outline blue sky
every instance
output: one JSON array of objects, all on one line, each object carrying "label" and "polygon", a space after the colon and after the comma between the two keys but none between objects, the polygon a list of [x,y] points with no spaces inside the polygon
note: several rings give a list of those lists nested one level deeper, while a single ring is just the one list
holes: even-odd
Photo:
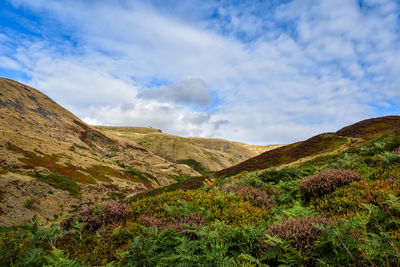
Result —
[{"label": "blue sky", "polygon": [[148,1],[74,0],[67,1],[47,0],[6,0],[0,2],[0,75],[28,84],[42,91],[87,122],[93,124],[145,126],[152,126],[177,135],[223,138],[256,144],[287,143],[307,138],[322,132],[335,131],[344,126],[366,118],[400,113],[400,6],[397,0],[335,0],[313,1],[303,0],[281,1],[183,1],[161,0]]}]

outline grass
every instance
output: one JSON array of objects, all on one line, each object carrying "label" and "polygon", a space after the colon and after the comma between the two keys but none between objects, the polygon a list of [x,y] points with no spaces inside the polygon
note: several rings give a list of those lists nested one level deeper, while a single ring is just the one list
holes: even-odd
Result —
[{"label": "grass", "polygon": [[8,172],[8,170],[4,169],[1,167],[0,168],[0,175],[3,174],[9,173]]},{"label": "grass", "polygon": [[6,148],[10,151],[23,154],[25,156],[17,159],[23,163],[27,166],[33,168],[38,167],[42,167],[47,169],[54,173],[55,173],[64,177],[69,177],[69,178],[82,183],[95,183],[96,181],[91,177],[84,174],[80,172],[81,168],[68,164],[65,166],[56,162],[59,160],[59,156],[53,155],[49,155],[44,153],[36,154],[35,152],[27,151],[15,145],[8,143]]},{"label": "grass", "polygon": [[85,172],[89,173],[91,176],[100,181],[105,182],[110,182],[112,181],[108,176],[116,177],[122,179],[130,180],[136,182],[140,181],[133,175],[129,173],[120,171],[110,167],[102,165],[94,165],[84,170],[86,171]]},{"label": "grass", "polygon": [[5,192],[4,191],[0,189],[0,203],[3,203],[4,202],[4,198]]},{"label": "grass", "polygon": [[161,130],[152,128],[150,127],[128,127],[120,126],[122,127],[108,126],[95,126],[93,127],[99,130],[116,132],[125,133],[142,133],[140,134],[149,133],[154,133],[161,132]]},{"label": "grass", "polygon": [[150,180],[157,182],[157,180],[154,176],[149,173],[140,171],[138,170],[129,169],[124,171],[126,173],[140,181],[144,183],[145,184],[151,184],[151,182]]},{"label": "grass", "polygon": [[32,174],[31,175],[31,176],[48,184],[56,188],[67,191],[72,195],[70,196],[78,197],[80,196],[81,188],[76,181],[73,180],[68,177],[62,175],[56,174],[52,174],[44,175],[37,172]]},{"label": "grass", "polygon": [[75,143],[70,147],[69,148],[70,151],[75,151],[76,148],[83,150],[90,150],[90,149],[84,146],[79,145]]},{"label": "grass", "polygon": [[27,151],[15,145],[8,143],[7,148],[10,151],[23,154],[24,157],[18,158],[19,161],[32,168],[39,167],[45,168],[61,177],[67,177],[81,183],[96,183],[96,181],[107,182],[112,182],[111,176],[112,177],[139,182],[139,179],[134,175],[114,169],[114,168],[102,165],[96,165],[86,168],[77,167],[67,163],[65,167],[57,161],[66,156],[61,154],[53,155],[49,155],[36,150],[35,152]]},{"label": "grass", "polygon": [[323,134],[321,135],[315,136],[305,141],[299,142],[268,151],[260,155],[243,162],[235,166],[217,172],[217,175],[234,175],[244,171],[252,171],[265,169],[291,163],[303,158],[317,155],[322,153],[326,153],[334,151],[338,149],[347,143],[347,138],[338,136],[331,134]]},{"label": "grass", "polygon": [[211,172],[207,168],[203,167],[201,163],[193,159],[183,159],[185,160],[180,160],[176,162],[179,164],[185,164],[192,168],[194,170],[203,175],[209,175]]},{"label": "grass", "polygon": [[188,190],[197,189],[203,186],[203,183],[207,177],[203,176],[199,177],[198,176],[196,177],[192,177],[184,181],[179,182],[169,185],[170,186],[161,187],[135,195],[128,200],[129,202],[133,202],[138,200],[152,196],[155,196],[161,194],[178,190]]}]

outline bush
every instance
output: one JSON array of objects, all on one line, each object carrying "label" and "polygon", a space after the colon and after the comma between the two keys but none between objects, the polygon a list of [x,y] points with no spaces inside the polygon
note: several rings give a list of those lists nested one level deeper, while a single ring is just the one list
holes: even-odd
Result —
[{"label": "bush", "polygon": [[114,201],[108,201],[101,204],[91,206],[85,205],[79,212],[72,215],[61,222],[61,227],[67,230],[71,229],[75,223],[84,223],[82,230],[85,230],[93,232],[100,228],[103,225],[114,224],[127,218],[131,215],[127,205],[123,203]]},{"label": "bush", "polygon": [[266,241],[270,237],[277,237],[283,241],[287,241],[291,242],[291,246],[297,249],[305,249],[319,239],[322,232],[323,231],[316,226],[324,226],[330,223],[330,221],[323,217],[305,217],[303,218],[291,219],[284,221],[280,223],[269,226],[263,237],[259,241],[260,253],[261,255],[270,249],[274,247],[273,243]]},{"label": "bush", "polygon": [[147,227],[156,227],[160,230],[171,228],[175,229],[178,231],[182,231],[188,228],[196,228],[196,229],[200,228],[206,224],[205,218],[199,213],[194,213],[187,216],[181,217],[183,218],[178,218],[172,221],[167,220],[166,218],[162,218],[158,219],[154,216],[155,215],[151,216],[142,215],[141,218],[143,225]]},{"label": "bush", "polygon": [[362,180],[360,181],[354,182],[347,187],[341,188],[330,194],[318,199],[312,200],[310,203],[310,207],[315,210],[322,212],[327,216],[340,217],[348,217],[360,212],[366,211],[365,205],[375,205],[381,208],[385,211],[387,207],[383,203],[388,200],[390,194],[397,196],[400,196],[400,189],[399,182],[394,182],[381,180],[369,181]]},{"label": "bush", "polygon": [[[228,193],[233,192],[242,196],[244,200],[248,201],[254,206],[265,210],[269,210],[270,208],[276,204],[274,199],[272,199],[268,193],[264,190],[259,189],[254,187],[250,187],[242,185],[236,185],[230,184],[232,185],[227,185],[221,188],[223,192],[224,191]],[[272,192],[270,193],[275,193],[276,195],[276,192]]]},{"label": "bush", "polygon": [[279,170],[272,168],[260,173],[259,176],[262,181],[265,182],[279,183],[281,181],[288,181],[298,179],[300,174],[298,169],[289,167],[285,167]]},{"label": "bush", "polygon": [[304,200],[308,201],[312,198],[320,197],[333,191],[337,188],[349,184],[354,181],[363,179],[360,174],[350,170],[327,170],[311,176],[300,182],[299,185],[300,192]]},{"label": "bush", "polygon": [[34,198],[29,198],[31,199],[27,199],[24,204],[24,208],[28,209],[32,209],[35,204],[39,203],[39,201],[38,200]]},{"label": "bush", "polygon": [[156,196],[145,198],[130,204],[134,218],[138,218],[144,215],[157,217],[157,219],[164,218],[171,218],[171,215],[176,216],[175,214],[169,213],[166,210],[168,206],[174,207],[177,209],[184,207],[191,207],[191,213],[181,213],[184,216],[197,212],[201,213],[205,217],[207,222],[211,222],[215,220],[219,220],[231,225],[239,226],[246,225],[254,225],[264,220],[265,211],[253,206],[248,202],[243,201],[241,197],[216,190],[210,190],[208,193],[201,189],[184,191],[179,190],[162,194]]}]

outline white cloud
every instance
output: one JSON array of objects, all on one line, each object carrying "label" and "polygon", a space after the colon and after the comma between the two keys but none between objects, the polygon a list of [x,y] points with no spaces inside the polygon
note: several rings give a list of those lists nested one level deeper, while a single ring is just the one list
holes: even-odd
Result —
[{"label": "white cloud", "polygon": [[0,68],[10,69],[12,70],[16,70],[20,69],[20,65],[15,61],[11,59],[8,57],[4,56],[0,56]]},{"label": "white cloud", "polygon": [[[13,0],[16,6],[28,8],[63,25],[63,29],[77,44],[73,45],[66,41],[54,44],[51,40],[17,40],[0,51],[0,56],[6,57],[12,49],[14,54],[7,65],[25,71],[31,78],[28,82],[57,100],[88,121],[99,124],[153,126],[174,134],[218,137],[255,143],[291,142],[325,131],[333,131],[347,124],[380,113],[373,106],[378,103],[400,102],[399,78],[400,64],[398,4],[394,1],[365,1],[372,8],[360,8],[357,1],[342,0],[312,1],[295,0],[268,11],[268,17],[257,15],[261,4],[253,4],[244,11],[236,6],[216,8],[225,21],[212,20],[196,21],[182,10],[175,10],[179,17],[173,17],[168,9],[157,8],[138,2],[121,4],[110,1],[100,1],[95,4],[76,0],[67,5],[62,1],[43,1]],[[210,90],[218,96],[209,110],[202,112],[193,110],[190,105],[205,106],[211,104]],[[198,12],[210,12],[215,3],[196,12],[196,19],[207,18]],[[145,88],[155,80],[167,84],[158,88]],[[191,7],[185,4],[186,13]],[[241,33],[247,37],[240,40]]]},{"label": "white cloud", "polygon": [[209,93],[206,83],[202,79],[196,78],[187,78],[180,82],[173,84],[169,86],[162,86],[157,89],[153,90],[146,90],[139,93],[138,96],[139,98],[148,99],[155,99],[163,101],[176,103],[180,104],[184,104],[202,106],[207,106],[211,104],[212,100],[210,92]]},{"label": "white cloud", "polygon": [[184,108],[177,107],[172,105],[155,102],[145,102],[138,100],[129,105],[119,106],[105,106],[98,108],[89,108],[88,116],[83,118],[88,123],[100,125],[120,125],[151,126],[160,129],[164,132],[169,133],[173,132],[173,133],[184,136],[199,136],[207,134],[207,124],[210,118],[206,115],[197,112],[193,112]]}]

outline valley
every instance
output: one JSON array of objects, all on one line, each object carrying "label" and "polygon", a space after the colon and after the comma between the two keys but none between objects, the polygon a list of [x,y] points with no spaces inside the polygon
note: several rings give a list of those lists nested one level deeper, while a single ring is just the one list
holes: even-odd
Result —
[{"label": "valley", "polygon": [[368,119],[348,126],[333,133],[323,133],[305,140],[286,145],[255,146],[219,139],[175,136],[150,127],[128,127],[90,126],[37,90],[12,80],[0,78],[0,266],[278,266],[285,265],[308,266],[398,266],[400,258],[400,116],[390,116]]}]

